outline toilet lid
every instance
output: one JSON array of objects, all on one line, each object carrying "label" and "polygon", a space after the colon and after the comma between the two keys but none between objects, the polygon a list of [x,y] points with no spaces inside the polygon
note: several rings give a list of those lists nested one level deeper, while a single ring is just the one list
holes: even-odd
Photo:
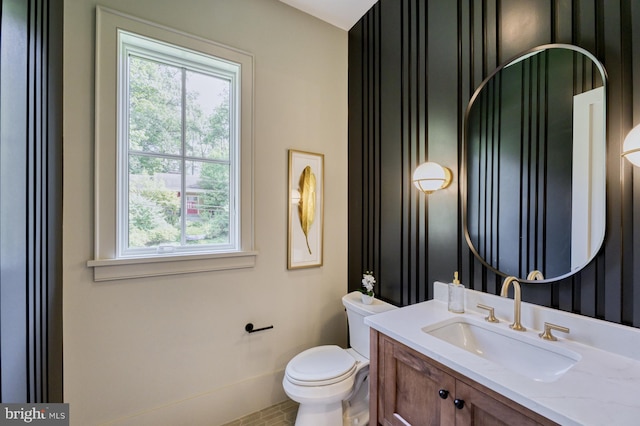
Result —
[{"label": "toilet lid", "polygon": [[356,360],[346,351],[338,346],[332,345],[325,345],[312,348],[302,352],[293,358],[288,364],[286,370],[287,378],[293,383],[301,385],[316,386],[332,384],[344,380],[354,373],[356,369]]}]

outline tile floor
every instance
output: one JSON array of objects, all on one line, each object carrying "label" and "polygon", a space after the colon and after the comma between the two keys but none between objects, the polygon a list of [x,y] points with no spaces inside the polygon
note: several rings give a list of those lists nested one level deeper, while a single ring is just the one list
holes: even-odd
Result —
[{"label": "tile floor", "polygon": [[246,416],[226,424],[222,426],[283,426],[294,425],[298,407],[298,403],[288,400],[284,402],[267,408],[258,412]]}]

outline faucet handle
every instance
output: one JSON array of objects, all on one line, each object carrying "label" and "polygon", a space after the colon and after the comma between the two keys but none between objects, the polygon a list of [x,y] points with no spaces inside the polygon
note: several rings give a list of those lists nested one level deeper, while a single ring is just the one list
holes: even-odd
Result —
[{"label": "faucet handle", "polygon": [[494,308],[483,304],[477,303],[477,307],[484,310],[487,310],[489,313],[487,317],[485,317],[485,320],[492,323],[497,323],[500,321],[495,317],[494,312]]},{"label": "faucet handle", "polygon": [[543,273],[538,270],[534,270],[530,272],[527,277],[527,280],[543,280],[545,279]]},{"label": "faucet handle", "polygon": [[545,340],[553,341],[557,341],[556,337],[552,335],[551,330],[555,330],[566,333],[570,332],[569,328],[550,323],[546,322],[544,324],[544,332],[539,333],[539,337]]}]

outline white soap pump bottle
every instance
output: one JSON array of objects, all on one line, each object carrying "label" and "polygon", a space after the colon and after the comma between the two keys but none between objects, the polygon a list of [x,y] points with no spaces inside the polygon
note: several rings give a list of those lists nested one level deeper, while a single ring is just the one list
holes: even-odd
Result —
[{"label": "white soap pump bottle", "polygon": [[464,292],[465,288],[460,282],[458,278],[458,274],[457,270],[454,274],[453,282],[448,284],[448,311],[455,313],[464,313],[464,302],[465,296]]}]

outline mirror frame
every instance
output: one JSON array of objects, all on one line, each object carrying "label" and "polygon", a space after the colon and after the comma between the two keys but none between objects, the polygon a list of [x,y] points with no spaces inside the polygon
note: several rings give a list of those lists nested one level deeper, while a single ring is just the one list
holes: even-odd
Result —
[{"label": "mirror frame", "polygon": [[[571,44],[554,43],[537,46],[514,56],[491,72],[475,90],[467,106],[464,117],[460,172],[460,192],[462,211],[462,222],[464,230],[465,239],[470,250],[479,261],[488,269],[497,275],[504,277],[509,276],[488,263],[477,251],[472,242],[467,225],[467,160],[468,120],[471,109],[476,99],[491,79],[502,70],[507,67],[539,52],[549,49],[568,49],[582,54],[591,60],[601,74],[605,97],[603,106],[604,122],[604,143],[606,149],[607,141],[607,104],[608,96],[607,85],[608,77],[603,64],[590,52],[583,48]],[[541,280],[529,280],[524,277],[517,277],[517,281],[521,283],[531,283],[540,284],[556,282],[569,277],[575,274],[591,263],[601,250],[606,234],[606,218],[607,214],[606,201],[607,197],[606,190],[606,152],[604,161],[605,171],[605,224],[599,249],[580,267],[561,275]]]}]

